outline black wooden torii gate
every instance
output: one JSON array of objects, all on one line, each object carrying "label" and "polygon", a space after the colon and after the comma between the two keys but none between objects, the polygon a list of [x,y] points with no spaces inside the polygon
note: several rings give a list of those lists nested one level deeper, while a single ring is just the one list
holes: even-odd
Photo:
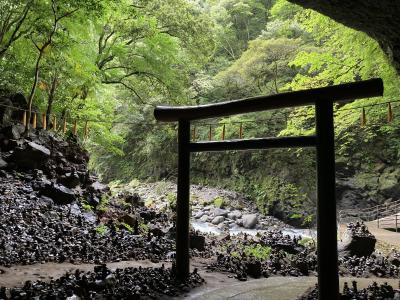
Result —
[{"label": "black wooden torii gate", "polygon": [[[317,236],[319,300],[337,299],[339,294],[336,211],[335,186],[335,167],[333,102],[358,99],[383,95],[383,82],[380,78],[352,83],[267,96],[263,96],[251,98],[198,106],[179,107],[161,106],[156,107],[154,111],[155,118],[160,121],[169,122],[178,122],[178,169],[176,237],[176,261],[177,275],[181,278],[187,277],[189,273],[189,218],[190,176],[190,152],[197,152],[258,149],[300,147],[316,147],[317,169]],[[310,136],[267,138],[201,142],[190,142],[190,121],[266,110],[315,104],[316,136]]]}]

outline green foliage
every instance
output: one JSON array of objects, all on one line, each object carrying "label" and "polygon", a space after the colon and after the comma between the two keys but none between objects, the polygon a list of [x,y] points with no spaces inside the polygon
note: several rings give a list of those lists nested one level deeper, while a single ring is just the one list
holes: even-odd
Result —
[{"label": "green foliage", "polygon": [[141,222],[140,224],[139,222],[139,233],[143,235],[147,235],[148,231],[149,233],[149,228],[147,224]]},{"label": "green foliage", "polygon": [[257,258],[255,259],[264,260],[268,259],[271,253],[272,248],[271,247],[263,246],[259,244],[252,244],[254,245],[249,245],[244,247],[243,251],[247,256],[251,256]]},{"label": "green foliage", "polygon": [[121,222],[120,225],[128,231],[131,232],[133,232],[133,229],[130,225],[123,222]]},{"label": "green foliage", "polygon": [[101,235],[101,236],[105,235],[108,231],[109,230],[107,226],[103,224],[99,225],[98,225],[95,230],[96,230],[97,234]]},{"label": "green foliage", "polygon": [[219,196],[220,197],[216,197],[213,201],[214,206],[218,208],[223,208],[226,204],[226,202],[224,198]]},{"label": "green foliage", "polygon": [[107,212],[109,208],[108,207],[110,199],[110,196],[106,194],[104,195],[103,195],[98,206],[97,207],[97,211],[103,213]]},{"label": "green foliage", "polygon": [[175,211],[176,207],[176,204],[177,198],[175,193],[168,193],[167,196],[168,205],[170,209],[170,210]]},{"label": "green foliage", "polygon": [[89,211],[93,211],[93,206],[92,206],[89,204],[85,202],[82,203],[82,208],[86,211],[91,212]]}]

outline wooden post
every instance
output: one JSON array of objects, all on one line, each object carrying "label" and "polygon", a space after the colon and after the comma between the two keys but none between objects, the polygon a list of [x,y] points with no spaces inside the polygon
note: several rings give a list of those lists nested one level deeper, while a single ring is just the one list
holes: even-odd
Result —
[{"label": "wooden post", "polygon": [[196,141],[196,128],[194,125],[193,130],[192,137],[192,141]]},{"label": "wooden post", "polygon": [[56,131],[57,131],[57,119],[55,114],[53,117],[53,130]]},{"label": "wooden post", "polygon": [[223,126],[222,134],[221,138],[223,139],[221,140],[225,140],[225,123]]},{"label": "wooden post", "polygon": [[335,160],[334,137],[333,103],[325,99],[316,100],[315,111],[316,109],[316,122],[317,144],[316,150],[317,158],[317,238],[318,260],[318,274],[319,300],[332,299],[339,299],[338,257],[337,250],[337,221],[336,216],[335,177]]},{"label": "wooden post", "polygon": [[22,123],[24,126],[25,128],[27,125],[27,112],[25,111],[23,112]]},{"label": "wooden post", "polygon": [[176,230],[176,264],[177,278],[184,279],[189,276],[190,269],[189,262],[189,214],[190,178],[190,151],[189,147],[190,141],[190,122],[186,120],[180,120],[178,130],[178,181],[177,185]]},{"label": "wooden post", "polygon": [[37,114],[35,111],[33,114],[33,124],[32,125],[33,129],[36,129],[37,127]]},{"label": "wooden post", "polygon": [[47,128],[47,120],[46,115],[44,112],[42,115],[42,125],[44,130],[48,129]]},{"label": "wooden post", "polygon": [[66,116],[64,116],[63,125],[63,134],[66,134],[67,128],[67,123]]},{"label": "wooden post", "polygon": [[244,124],[240,123],[239,135],[239,139],[242,139],[243,137],[243,125]]},{"label": "wooden post", "polygon": [[209,141],[213,140],[212,139],[212,125],[210,125],[209,128]]},{"label": "wooden post", "polygon": [[361,127],[365,127],[366,125],[366,117],[365,108],[362,108],[361,121]]},{"label": "wooden post", "polygon": [[84,133],[84,139],[87,139],[88,135],[88,121],[85,122]]},{"label": "wooden post", "polygon": [[391,123],[393,120],[393,113],[391,103],[388,103],[388,112],[387,119],[388,123]]},{"label": "wooden post", "polygon": [[378,221],[378,226],[377,226],[379,229],[379,206],[377,206],[376,211],[376,218]]},{"label": "wooden post", "polygon": [[75,118],[73,129],[73,135],[75,135],[76,137],[77,133],[77,121]]}]

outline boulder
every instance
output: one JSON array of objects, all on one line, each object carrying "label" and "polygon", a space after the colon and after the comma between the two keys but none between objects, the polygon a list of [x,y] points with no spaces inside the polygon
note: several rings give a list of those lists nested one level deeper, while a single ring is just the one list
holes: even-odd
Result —
[{"label": "boulder", "polygon": [[25,169],[41,169],[50,157],[50,150],[45,147],[33,142],[29,142],[23,147],[15,149],[14,153],[9,159],[19,167]]},{"label": "boulder", "polygon": [[212,224],[217,225],[223,222],[224,221],[224,217],[222,216],[216,216],[211,222]]},{"label": "boulder", "polygon": [[379,189],[380,193],[387,197],[397,198],[400,197],[400,185],[397,172],[387,174],[387,173],[382,174],[379,179]]},{"label": "boulder", "polygon": [[246,263],[246,273],[250,276],[254,278],[260,278],[262,274],[261,262],[259,261],[254,260]]},{"label": "boulder", "polygon": [[127,224],[133,228],[135,226],[137,226],[138,221],[136,217],[134,215],[130,214],[125,214],[120,217],[119,218],[118,220],[123,223]]},{"label": "boulder", "polygon": [[393,251],[389,254],[388,259],[389,262],[397,267],[399,267],[400,265],[400,253],[396,251]]},{"label": "boulder", "polygon": [[0,156],[0,169],[3,169],[7,167],[8,166],[7,162],[5,162]]},{"label": "boulder", "polygon": [[242,213],[240,211],[236,210],[235,211],[229,212],[227,216],[229,219],[236,220],[241,218],[242,217]]},{"label": "boulder", "polygon": [[242,218],[243,222],[243,227],[247,229],[254,229],[258,222],[258,218],[257,214],[246,214],[245,216],[244,214]]},{"label": "boulder", "polygon": [[200,212],[197,212],[194,216],[195,219],[200,219],[205,213],[202,211],[198,211]]},{"label": "boulder", "polygon": [[74,188],[80,185],[80,179],[79,175],[75,172],[71,173],[67,173],[64,175],[60,177],[59,182],[69,188]]},{"label": "boulder", "polygon": [[369,256],[375,251],[376,238],[366,229],[365,225],[357,223],[356,224],[350,223],[344,235],[342,240],[338,244],[338,250],[339,256],[359,256],[357,257],[365,256]]},{"label": "boulder", "polygon": [[48,184],[44,186],[44,187],[41,191],[41,195],[51,198],[55,203],[60,204],[69,204],[75,201],[76,199],[74,192],[71,190],[62,185],[56,184]]},{"label": "boulder", "polygon": [[24,127],[20,125],[11,125],[1,129],[0,133],[7,139],[17,140],[21,138],[21,134],[24,130]]},{"label": "boulder", "polygon": [[[127,203],[128,203],[133,206],[138,207],[142,207],[145,205],[145,201],[141,198],[139,194],[135,192],[134,193],[126,191],[119,193],[118,197],[122,199]],[[104,190],[104,191],[108,191],[108,187],[107,186]],[[98,182],[96,182],[92,184],[98,184]]]},{"label": "boulder", "polygon": [[191,234],[190,237],[190,248],[192,249],[196,249],[200,251],[204,251],[205,249],[205,237],[200,235]]},{"label": "boulder", "polygon": [[153,224],[149,224],[148,227],[149,227],[149,231],[152,235],[157,237],[161,237],[165,236],[166,233],[158,226]]},{"label": "boulder", "polygon": [[207,222],[209,218],[209,216],[204,214],[199,220],[203,222]]},{"label": "boulder", "polygon": [[228,215],[228,211],[224,209],[216,208],[215,210],[214,208],[213,214],[215,217],[220,216],[226,217]]},{"label": "boulder", "polygon": [[108,186],[99,182],[100,181],[96,181],[92,183],[90,187],[91,190],[96,193],[106,193],[110,190]]}]

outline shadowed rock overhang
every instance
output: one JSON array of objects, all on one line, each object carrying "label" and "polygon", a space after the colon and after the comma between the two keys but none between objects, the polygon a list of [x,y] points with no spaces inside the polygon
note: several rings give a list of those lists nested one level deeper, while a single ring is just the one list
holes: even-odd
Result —
[{"label": "shadowed rock overhang", "polygon": [[362,31],[366,33],[377,41],[388,56],[399,73],[400,73],[400,0],[288,0],[291,2],[300,5],[305,8],[309,8],[317,11],[351,28]]}]

